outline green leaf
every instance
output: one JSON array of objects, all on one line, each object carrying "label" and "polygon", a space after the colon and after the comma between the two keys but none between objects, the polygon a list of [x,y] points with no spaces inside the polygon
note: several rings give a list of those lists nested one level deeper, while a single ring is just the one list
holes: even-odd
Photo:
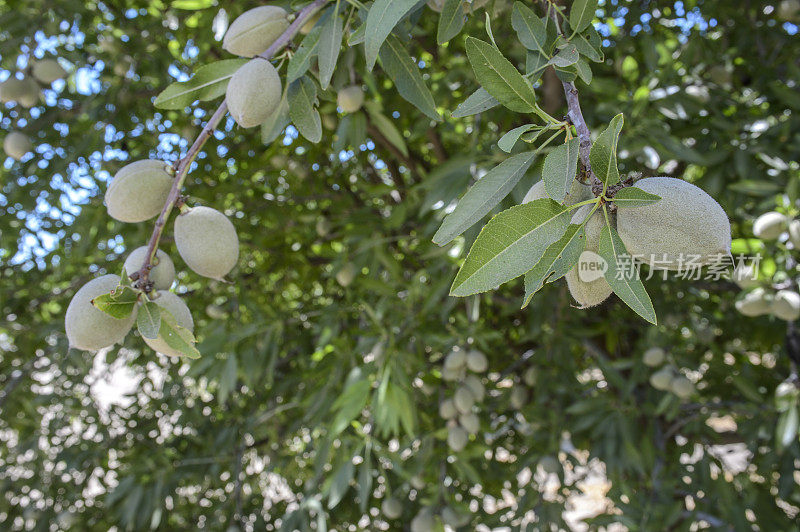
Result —
[{"label": "green leaf", "polygon": [[565,143],[557,147],[550,152],[545,159],[542,171],[542,176],[548,196],[559,203],[563,202],[577,174],[579,143],[579,138],[572,138]]},{"label": "green leaf", "polygon": [[444,4],[440,15],[437,32],[437,41],[440,45],[446,43],[460,32],[464,24],[465,20],[463,6],[464,0],[446,0]]},{"label": "green leaf", "polygon": [[536,124],[527,124],[516,128],[515,128],[503,135],[497,143],[499,148],[505,152],[510,153],[522,135],[527,132],[538,127]]},{"label": "green leaf", "polygon": [[168,312],[164,310],[161,315],[160,335],[167,345],[188,357],[194,359],[200,358],[200,353],[195,346],[196,340],[192,332],[185,328],[178,325],[174,317]]},{"label": "green leaf", "polygon": [[539,52],[529,51],[526,55],[526,77],[531,83],[535,83],[540,79],[544,72],[545,68],[549,63],[548,57]]},{"label": "green leaf", "polygon": [[362,24],[353,31],[350,35],[347,40],[349,46],[351,47],[364,42],[366,29],[366,24]]},{"label": "green leaf", "polygon": [[638,269],[633,263],[632,257],[628,254],[624,244],[614,228],[606,225],[601,232],[598,253],[606,262],[608,267],[604,275],[609,284],[622,301],[647,321],[655,325],[657,324],[657,318],[651,300],[638,276]]},{"label": "green leaf", "polygon": [[410,57],[403,44],[397,37],[390,35],[381,49],[380,56],[383,69],[395,83],[401,96],[414,105],[426,115],[437,121],[441,121],[432,95],[424,81],[417,65]]},{"label": "green leaf", "polygon": [[525,292],[522,308],[526,307],[535,293],[539,291],[545,284],[554,282],[563,277],[578,261],[585,247],[585,232],[582,225],[570,224],[562,237],[547,248],[541,259],[531,270],[526,273],[524,278]]},{"label": "green leaf", "polygon": [[777,446],[779,450],[788,447],[794,440],[798,438],[798,430],[800,426],[800,412],[796,404],[784,412],[779,416],[776,428],[776,436]]},{"label": "green leaf", "polygon": [[319,79],[322,90],[327,89],[334,71],[338,58],[341,47],[343,30],[343,22],[338,13],[338,3],[330,8],[330,15],[322,26],[319,41],[318,54]]},{"label": "green leaf", "polygon": [[481,87],[468,97],[465,101],[458,105],[451,115],[454,118],[458,118],[477,114],[492,108],[501,103],[490,94],[482,87]]},{"label": "green leaf", "polygon": [[590,163],[593,171],[601,181],[609,185],[616,184],[619,180],[619,172],[617,166],[617,147],[619,135],[623,125],[623,115],[620,113],[613,118],[608,127],[598,136],[591,149],[590,156]]},{"label": "green leaf", "polygon": [[384,137],[402,153],[408,157],[408,150],[403,136],[390,119],[381,113],[380,104],[374,101],[365,102],[365,108],[369,116],[372,123]]},{"label": "green leaf", "polygon": [[331,438],[335,437],[343,431],[349,424],[354,419],[359,416],[367,401],[371,387],[371,383],[365,379],[360,379],[348,384],[341,396],[337,398],[332,407],[337,413],[331,426],[330,433]]},{"label": "green leaf", "polygon": [[575,65],[578,75],[587,85],[591,84],[593,77],[592,71],[590,66],[585,60],[581,58]]},{"label": "green leaf", "polygon": [[559,79],[564,82],[574,82],[577,78],[577,68],[573,65],[565,67],[554,66],[553,67],[556,74]]},{"label": "green leaf", "polygon": [[510,157],[491,170],[473,185],[460,200],[454,210],[444,218],[443,222],[433,238],[433,242],[441,246],[448,243],[482,218],[506,196],[517,184],[536,158],[538,151],[530,151]]},{"label": "green leaf", "polygon": [[278,109],[270,115],[270,116],[261,126],[261,136],[262,142],[266,145],[270,144],[276,140],[284,131],[286,127],[290,122],[288,102],[285,93],[279,104]]},{"label": "green leaf", "polygon": [[466,48],[468,57],[479,83],[484,88],[502,104],[514,112],[533,112],[536,101],[536,96],[532,86],[506,58],[495,48],[490,44],[472,37],[467,37]]},{"label": "green leaf", "polygon": [[312,57],[316,54],[321,36],[322,28],[318,24],[312,30],[303,40],[289,61],[287,68],[286,79],[286,83],[290,84],[304,75],[308,70],[310,66]]},{"label": "green leaf", "polygon": [[371,71],[375,63],[384,42],[397,24],[410,10],[418,4],[418,0],[376,0],[369,9],[366,22],[365,41],[365,52],[367,69]]},{"label": "green leaf", "polygon": [[138,293],[128,286],[121,285],[108,294],[103,294],[94,298],[91,303],[101,311],[116,319],[122,319],[131,315],[135,308],[138,300]]},{"label": "green leaf", "polygon": [[221,374],[219,377],[217,395],[218,400],[221,404],[225,403],[231,392],[235,389],[238,370],[238,361],[235,353],[229,353]]},{"label": "green leaf", "polygon": [[137,329],[144,338],[154,339],[158,337],[161,321],[161,316],[160,307],[155,303],[151,301],[145,301],[139,308],[137,316]]},{"label": "green leaf", "polygon": [[533,11],[518,0],[514,5],[512,13],[512,27],[515,30],[520,41],[528,50],[537,51],[549,56],[550,51],[547,45],[547,32],[546,21],[536,16]]},{"label": "green leaf", "polygon": [[[594,62],[601,62],[605,59],[601,49],[597,48],[591,44],[590,39],[583,34],[578,34],[569,41],[575,46],[579,53]],[[592,33],[599,36],[594,28],[590,28],[587,33]]]},{"label": "green leaf", "polygon": [[557,52],[551,60],[550,63],[557,67],[564,68],[574,64],[579,60],[580,56],[575,45],[570,43],[568,43]]},{"label": "green leaf", "polygon": [[349,489],[350,483],[354,475],[354,466],[351,459],[347,459],[338,469],[333,478],[330,488],[327,506],[329,510],[337,506]]},{"label": "green leaf", "polygon": [[581,32],[590,24],[594,17],[598,2],[598,0],[575,0],[572,5],[569,15],[569,23],[574,32]]},{"label": "green leaf", "polygon": [[287,98],[290,116],[294,125],[302,135],[312,143],[316,143],[320,141],[322,137],[321,117],[315,107],[317,103],[317,91],[315,83],[308,77],[304,77],[292,83],[288,89]]},{"label": "green leaf", "polygon": [[233,74],[243,65],[249,61],[248,59],[229,59],[208,64],[200,67],[192,78],[187,81],[172,83],[156,97],[154,104],[156,108],[165,109],[182,109],[197,101],[209,101],[224,95],[229,81]]},{"label": "green leaf", "polygon": [[534,267],[549,246],[563,235],[569,223],[570,212],[551,199],[541,199],[522,205],[518,205],[500,213],[489,221],[478,236],[454,281],[451,291],[452,296],[465,296],[494,289],[500,285],[525,273]]},{"label": "green leaf", "polygon": [[661,199],[659,196],[646,192],[634,186],[632,187],[625,187],[616,192],[612,200],[616,204],[618,208],[634,208],[649,205],[657,202]]}]

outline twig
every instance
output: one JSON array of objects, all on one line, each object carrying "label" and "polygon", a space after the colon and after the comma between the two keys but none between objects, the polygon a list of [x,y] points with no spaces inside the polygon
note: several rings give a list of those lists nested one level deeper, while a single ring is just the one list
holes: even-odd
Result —
[{"label": "twig", "polygon": [[[593,171],[590,162],[590,153],[592,144],[591,139],[591,133],[584,119],[580,105],[578,90],[573,82],[561,81],[564,91],[568,108],[568,116],[570,120],[575,127],[579,140],[579,155],[581,162],[589,177],[594,195],[599,196],[603,191],[603,184]],[[547,8],[548,14],[555,23],[558,33],[563,35],[558,20],[557,12],[549,4]]]},{"label": "twig", "polygon": [[[150,292],[154,284],[148,280],[153,261],[167,220],[180,197],[180,192],[187,176],[192,163],[205,143],[210,138],[217,126],[227,113],[227,105],[224,100],[211,117],[185,155],[178,162],[175,168],[176,172],[172,186],[164,206],[157,220],[148,244],[146,259],[136,278],[137,286],[146,292]],[[316,0],[300,11],[292,23],[270,46],[265,52],[256,57],[269,60],[276,52],[282,48],[298,33],[300,29],[314,13],[329,0]]]}]

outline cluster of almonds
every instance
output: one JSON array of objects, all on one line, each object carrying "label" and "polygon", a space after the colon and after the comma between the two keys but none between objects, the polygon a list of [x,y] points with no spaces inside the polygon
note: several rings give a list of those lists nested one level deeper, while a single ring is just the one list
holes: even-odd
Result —
[{"label": "cluster of almonds", "polygon": [[[42,85],[49,85],[68,74],[56,59],[45,59],[32,63],[29,75],[24,75],[20,78],[13,75],[0,84],[0,103],[14,103],[26,108],[30,108],[36,105],[40,100]],[[3,143],[3,148],[6,154],[13,159],[18,161],[33,150],[33,144],[27,136],[17,131],[12,131],[5,136]]]},{"label": "cluster of almonds", "polygon": [[[761,286],[751,267],[741,267],[734,271],[733,280],[743,289],[747,291],[742,298],[737,301],[735,305],[738,311],[747,317],[755,317],[765,315],[772,315],[782,320],[789,321],[795,321],[800,318],[800,293],[794,290],[788,289],[773,290]],[[800,220],[796,220],[776,211],[772,211],[759,216],[755,221],[753,227],[753,234],[760,239],[767,241],[780,239],[784,234],[788,233],[788,240],[796,250],[800,250]]]},{"label": "cluster of almonds", "polygon": [[[688,399],[695,392],[694,383],[682,374],[673,365],[666,365],[651,375],[649,381],[654,388],[661,391],[668,391],[682,399]],[[661,347],[651,347],[644,352],[643,357],[643,362],[647,367],[657,368],[663,365],[667,358],[666,353]]]},{"label": "cluster of almonds", "polygon": [[[174,220],[174,241],[179,254],[189,268],[204,277],[220,280],[234,267],[238,259],[239,245],[237,233],[231,221],[219,211],[205,206],[191,207],[181,206],[181,212]],[[105,195],[105,202],[109,216],[119,221],[130,223],[144,222],[158,216],[167,201],[174,181],[174,169],[160,160],[141,160],[126,165],[116,173]],[[65,328],[71,347],[93,351],[110,346],[122,340],[130,330],[136,320],[138,307],[127,317],[118,319],[96,308],[91,301],[98,297],[116,290],[122,281],[118,275],[109,274],[92,280],[79,289],[70,302],[66,313]],[[131,287],[139,292],[139,301],[151,301],[165,311],[175,326],[192,332],[194,324],[190,311],[183,301],[169,290],[175,278],[175,268],[171,259],[165,252],[158,250],[150,263],[147,286],[137,283],[139,272],[147,263],[149,247],[144,246],[133,250],[124,261],[124,272],[133,280]],[[157,352],[178,356],[182,352],[170,346],[170,339],[160,332],[156,338],[144,338],[145,342]]]},{"label": "cluster of almonds", "polygon": [[[226,102],[230,113],[238,125],[244,128],[250,128],[259,126],[271,118],[278,109],[282,98],[282,84],[280,76],[271,62],[258,56],[266,50],[285,32],[289,25],[289,14],[282,8],[275,6],[262,6],[247,11],[235,19],[228,29],[223,40],[223,49],[235,55],[252,59],[237,70],[230,79],[226,92]],[[340,91],[338,95],[338,103],[343,112],[355,112],[362,106],[364,97],[361,87],[354,85]]]},{"label": "cluster of almonds", "polygon": [[480,421],[473,408],[477,403],[483,400],[485,393],[484,385],[479,377],[471,374],[467,374],[468,370],[475,373],[484,373],[488,367],[487,357],[481,352],[476,350],[466,351],[459,349],[453,349],[445,359],[442,374],[444,380],[460,384],[452,397],[442,401],[439,406],[439,415],[447,421],[448,432],[447,443],[453,451],[458,452],[464,449],[469,440],[469,436],[477,433],[480,428]]},{"label": "cluster of almonds", "polygon": [[[634,186],[661,198],[658,202],[645,206],[617,210],[616,214],[609,213],[610,221],[616,228],[630,255],[656,269],[677,270],[691,257],[695,259],[693,264],[710,265],[730,254],[731,240],[731,228],[726,213],[714,199],[700,188],[685,181],[669,177],[652,177],[638,180]],[[582,308],[594,307],[606,300],[612,294],[612,289],[603,276],[587,283],[579,277],[578,268],[586,266],[583,259],[565,275],[569,291]],[[597,253],[599,248],[599,238],[605,222],[602,210],[598,208],[584,226],[586,238],[585,250]],[[567,206],[593,198],[591,188],[575,180],[565,201]],[[533,185],[524,198],[523,203],[548,197],[542,180]],[[576,210],[571,220],[571,224],[582,224],[594,205],[584,205]],[[591,269],[602,270],[601,265],[593,265]]]}]

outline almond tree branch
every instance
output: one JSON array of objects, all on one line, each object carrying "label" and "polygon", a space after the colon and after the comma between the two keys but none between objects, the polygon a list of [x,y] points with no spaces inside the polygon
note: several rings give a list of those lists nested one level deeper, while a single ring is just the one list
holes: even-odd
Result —
[{"label": "almond tree branch", "polygon": [[[152,291],[153,285],[149,280],[149,275],[156,252],[168,218],[179,199],[181,190],[188,174],[192,163],[206,142],[227,113],[227,103],[223,101],[208,121],[185,155],[179,160],[175,167],[175,175],[173,183],[164,206],[156,221],[154,229],[148,243],[146,259],[140,270],[130,277],[136,281],[137,287],[147,292]],[[256,57],[269,60],[277,51],[281,49],[298,33],[300,29],[311,17],[318,10],[330,0],[316,0],[300,11],[292,23],[269,47],[265,52]]]},{"label": "almond tree branch", "polygon": [[[590,159],[590,153],[592,144],[591,139],[591,133],[586,123],[581,110],[578,91],[574,83],[562,80],[562,84],[567,102],[568,110],[568,116],[571,122],[575,127],[579,140],[579,155],[581,162],[589,177],[593,193],[598,197],[603,191],[603,184],[591,168]],[[547,9],[548,15],[554,21],[558,33],[563,36],[558,19],[558,12],[548,4]]]}]

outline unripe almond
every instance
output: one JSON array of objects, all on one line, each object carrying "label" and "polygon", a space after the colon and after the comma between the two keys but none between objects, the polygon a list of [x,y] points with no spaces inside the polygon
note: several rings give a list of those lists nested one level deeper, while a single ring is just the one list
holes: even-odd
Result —
[{"label": "unripe almond", "polygon": [[576,268],[572,268],[565,276],[570,294],[579,304],[581,309],[584,309],[596,306],[605,301],[611,294],[613,290],[604,278],[600,278],[590,282],[585,282],[580,279]]},{"label": "unripe almond", "polygon": [[669,387],[672,392],[681,399],[687,399],[695,392],[694,384],[689,379],[682,375],[676,375],[671,381]]},{"label": "unripe almond", "polygon": [[767,293],[765,289],[761,288],[757,288],[747,293],[741,300],[735,303],[736,309],[742,314],[749,317],[754,317],[763,315],[771,312],[773,296]]},{"label": "unripe almond", "polygon": [[275,6],[261,6],[248,10],[235,19],[228,29],[223,40],[223,49],[233,54],[243,57],[253,57],[264,52],[289,26],[287,13],[283,8]]},{"label": "unripe almond", "polygon": [[353,85],[340,90],[337,95],[337,103],[343,112],[348,113],[352,113],[358,111],[364,103],[364,94],[362,88],[357,85]]},{"label": "unripe almond", "polygon": [[481,373],[486,371],[488,367],[488,362],[486,356],[481,352],[477,350],[473,350],[466,354],[466,364],[469,370],[477,373]]},{"label": "unripe almond", "polygon": [[429,508],[423,508],[412,520],[410,524],[410,532],[434,532],[437,524],[432,512]]},{"label": "unripe almond", "polygon": [[448,381],[459,381],[463,379],[466,372],[466,367],[454,368],[450,368],[444,367],[442,370],[442,376],[443,380]]},{"label": "unripe almond", "polygon": [[672,369],[669,367],[665,367],[651,375],[649,381],[654,388],[658,390],[665,391],[670,389],[672,380],[674,375]]},{"label": "unripe almond", "polygon": [[449,353],[445,359],[444,366],[446,369],[457,370],[465,366],[466,364],[466,351],[458,349],[460,350],[454,350]]},{"label": "unripe almond", "polygon": [[[565,199],[564,204],[568,206],[590,199],[594,197],[590,187],[582,183],[576,179],[572,183],[569,191]],[[535,200],[549,197],[546,191],[544,181],[540,180],[531,187],[524,198],[522,203],[525,204]]]},{"label": "unripe almond", "polygon": [[174,237],[176,246],[180,255],[189,268],[200,275],[214,279],[220,280],[231,271],[238,261],[239,249],[238,237],[234,226],[226,216],[217,210],[203,206],[192,208],[176,217],[174,228]]},{"label": "unripe almond", "polygon": [[523,375],[523,381],[527,386],[532,387],[536,385],[538,378],[538,370],[534,367],[529,367]]},{"label": "unripe almond", "polygon": [[[153,300],[154,303],[174,317],[177,325],[193,332],[194,323],[190,311],[182,299],[173,293],[165,290],[157,291],[157,296]],[[158,336],[154,339],[143,337],[145,343],[157,352],[177,357],[182,356],[182,353],[169,346],[162,335],[163,331],[159,331]]]},{"label": "unripe almond", "polygon": [[659,347],[651,347],[644,352],[643,357],[643,361],[645,365],[651,367],[655,367],[660,366],[664,362],[666,355],[665,351]]},{"label": "unripe almond", "polygon": [[282,87],[280,77],[270,62],[262,59],[253,59],[238,69],[230,79],[226,92],[226,101],[230,112],[237,124],[244,128],[256,127],[266,121],[278,108],[282,95]]},{"label": "unripe almond", "polygon": [[15,102],[25,107],[30,107],[35,104],[39,97],[39,86],[36,81],[29,77],[21,79],[11,77],[0,84],[0,102],[5,103]]},{"label": "unripe almond", "polygon": [[403,508],[401,502],[397,499],[393,497],[387,497],[382,501],[381,508],[382,514],[388,519],[395,519],[399,518],[402,514]]},{"label": "unripe almond", "polygon": [[458,419],[459,423],[468,433],[472,434],[476,434],[480,429],[480,422],[478,417],[475,413],[470,412],[460,415]]},{"label": "unripe almond", "polygon": [[482,383],[480,378],[474,375],[467,375],[464,380],[464,385],[468,388],[476,402],[481,402],[485,395],[485,389]]},{"label": "unripe almond", "polygon": [[447,444],[453,451],[458,452],[464,449],[468,443],[469,435],[465,429],[459,426],[457,426],[448,428]]},{"label": "unripe almond", "polygon": [[778,238],[787,228],[789,220],[783,213],[772,211],[759,216],[755,221],[753,227],[753,235],[763,240],[773,240]]},{"label": "unripe almond", "polygon": [[135,308],[129,317],[117,319],[96,308],[91,302],[94,298],[111,292],[119,285],[120,279],[117,275],[109,274],[94,279],[85,284],[75,293],[68,306],[65,317],[65,330],[71,347],[84,350],[95,351],[112,345],[123,340],[132,327],[136,319],[136,313]]},{"label": "unripe almond", "polygon": [[461,386],[456,391],[453,398],[453,403],[457,411],[462,414],[470,411],[475,402],[475,399],[469,388],[465,386]]},{"label": "unripe almond", "polygon": [[692,259],[694,264],[704,265],[715,263],[729,256],[731,247],[731,229],[727,215],[720,205],[709,195],[701,189],[685,181],[669,177],[652,177],[637,181],[635,186],[645,191],[662,197],[657,203],[640,207],[619,209],[617,213],[617,230],[629,253],[644,262],[658,269],[678,269]]},{"label": "unripe almond", "polygon": [[163,208],[173,184],[173,177],[168,171],[168,165],[162,161],[156,160],[141,160],[126,165],[116,173],[105,195],[105,201],[109,216],[117,220],[128,223],[136,223],[148,220],[158,215]]},{"label": "unripe almond", "polygon": [[759,285],[758,276],[758,270],[754,271],[753,266],[741,265],[735,268],[731,275],[731,280],[741,288],[746,289],[752,288]]},{"label": "unripe almond", "polygon": [[[589,219],[584,226],[585,240],[585,250],[594,253],[581,255],[577,265],[570,270],[566,276],[569,291],[573,298],[580,304],[580,308],[589,308],[600,304],[610,296],[613,290],[604,277],[598,273],[602,271],[601,259],[596,254],[599,248],[600,235],[606,224],[603,214],[600,210],[596,210]],[[577,209],[571,218],[571,223],[578,225],[583,223],[592,211],[594,205],[588,204]],[[581,272],[587,273],[591,271],[597,272],[598,277],[585,281],[581,277]]]},{"label": "unripe almond", "polygon": [[439,413],[442,418],[446,420],[452,419],[458,415],[458,412],[454,404],[453,400],[449,399],[445,399],[440,403],[439,408]]},{"label": "unripe almond", "polygon": [[33,145],[27,136],[17,131],[12,131],[5,136],[3,143],[3,148],[6,154],[13,159],[18,161],[22,159],[25,155],[33,150]]},{"label": "unripe almond", "polygon": [[[168,290],[171,286],[175,278],[175,270],[173,262],[167,254],[161,250],[157,250],[148,277],[156,290]],[[130,276],[141,269],[147,257],[148,246],[142,246],[135,249],[129,254],[124,263],[124,267],[126,274]]]},{"label": "unripe almond", "polygon": [[341,286],[345,288],[349,286],[352,282],[357,274],[357,270],[356,266],[352,263],[347,262],[337,273],[335,277],[337,281]]},{"label": "unripe almond", "polygon": [[774,299],[771,306],[771,313],[775,316],[786,321],[796,321],[800,316],[800,294],[791,290],[779,290],[775,295]]},{"label": "unripe almond", "polygon": [[789,239],[792,243],[795,250],[800,250],[800,220],[793,220],[789,225],[788,229],[789,231]]},{"label": "unripe almond", "polygon": [[528,390],[524,387],[520,385],[515,385],[511,392],[510,398],[510,402],[511,406],[515,409],[520,409],[524,407],[528,400]]},{"label": "unripe almond", "polygon": [[48,85],[59,79],[65,77],[67,73],[65,69],[61,66],[57,60],[53,59],[44,59],[33,63],[32,70],[33,77],[42,83]]}]

